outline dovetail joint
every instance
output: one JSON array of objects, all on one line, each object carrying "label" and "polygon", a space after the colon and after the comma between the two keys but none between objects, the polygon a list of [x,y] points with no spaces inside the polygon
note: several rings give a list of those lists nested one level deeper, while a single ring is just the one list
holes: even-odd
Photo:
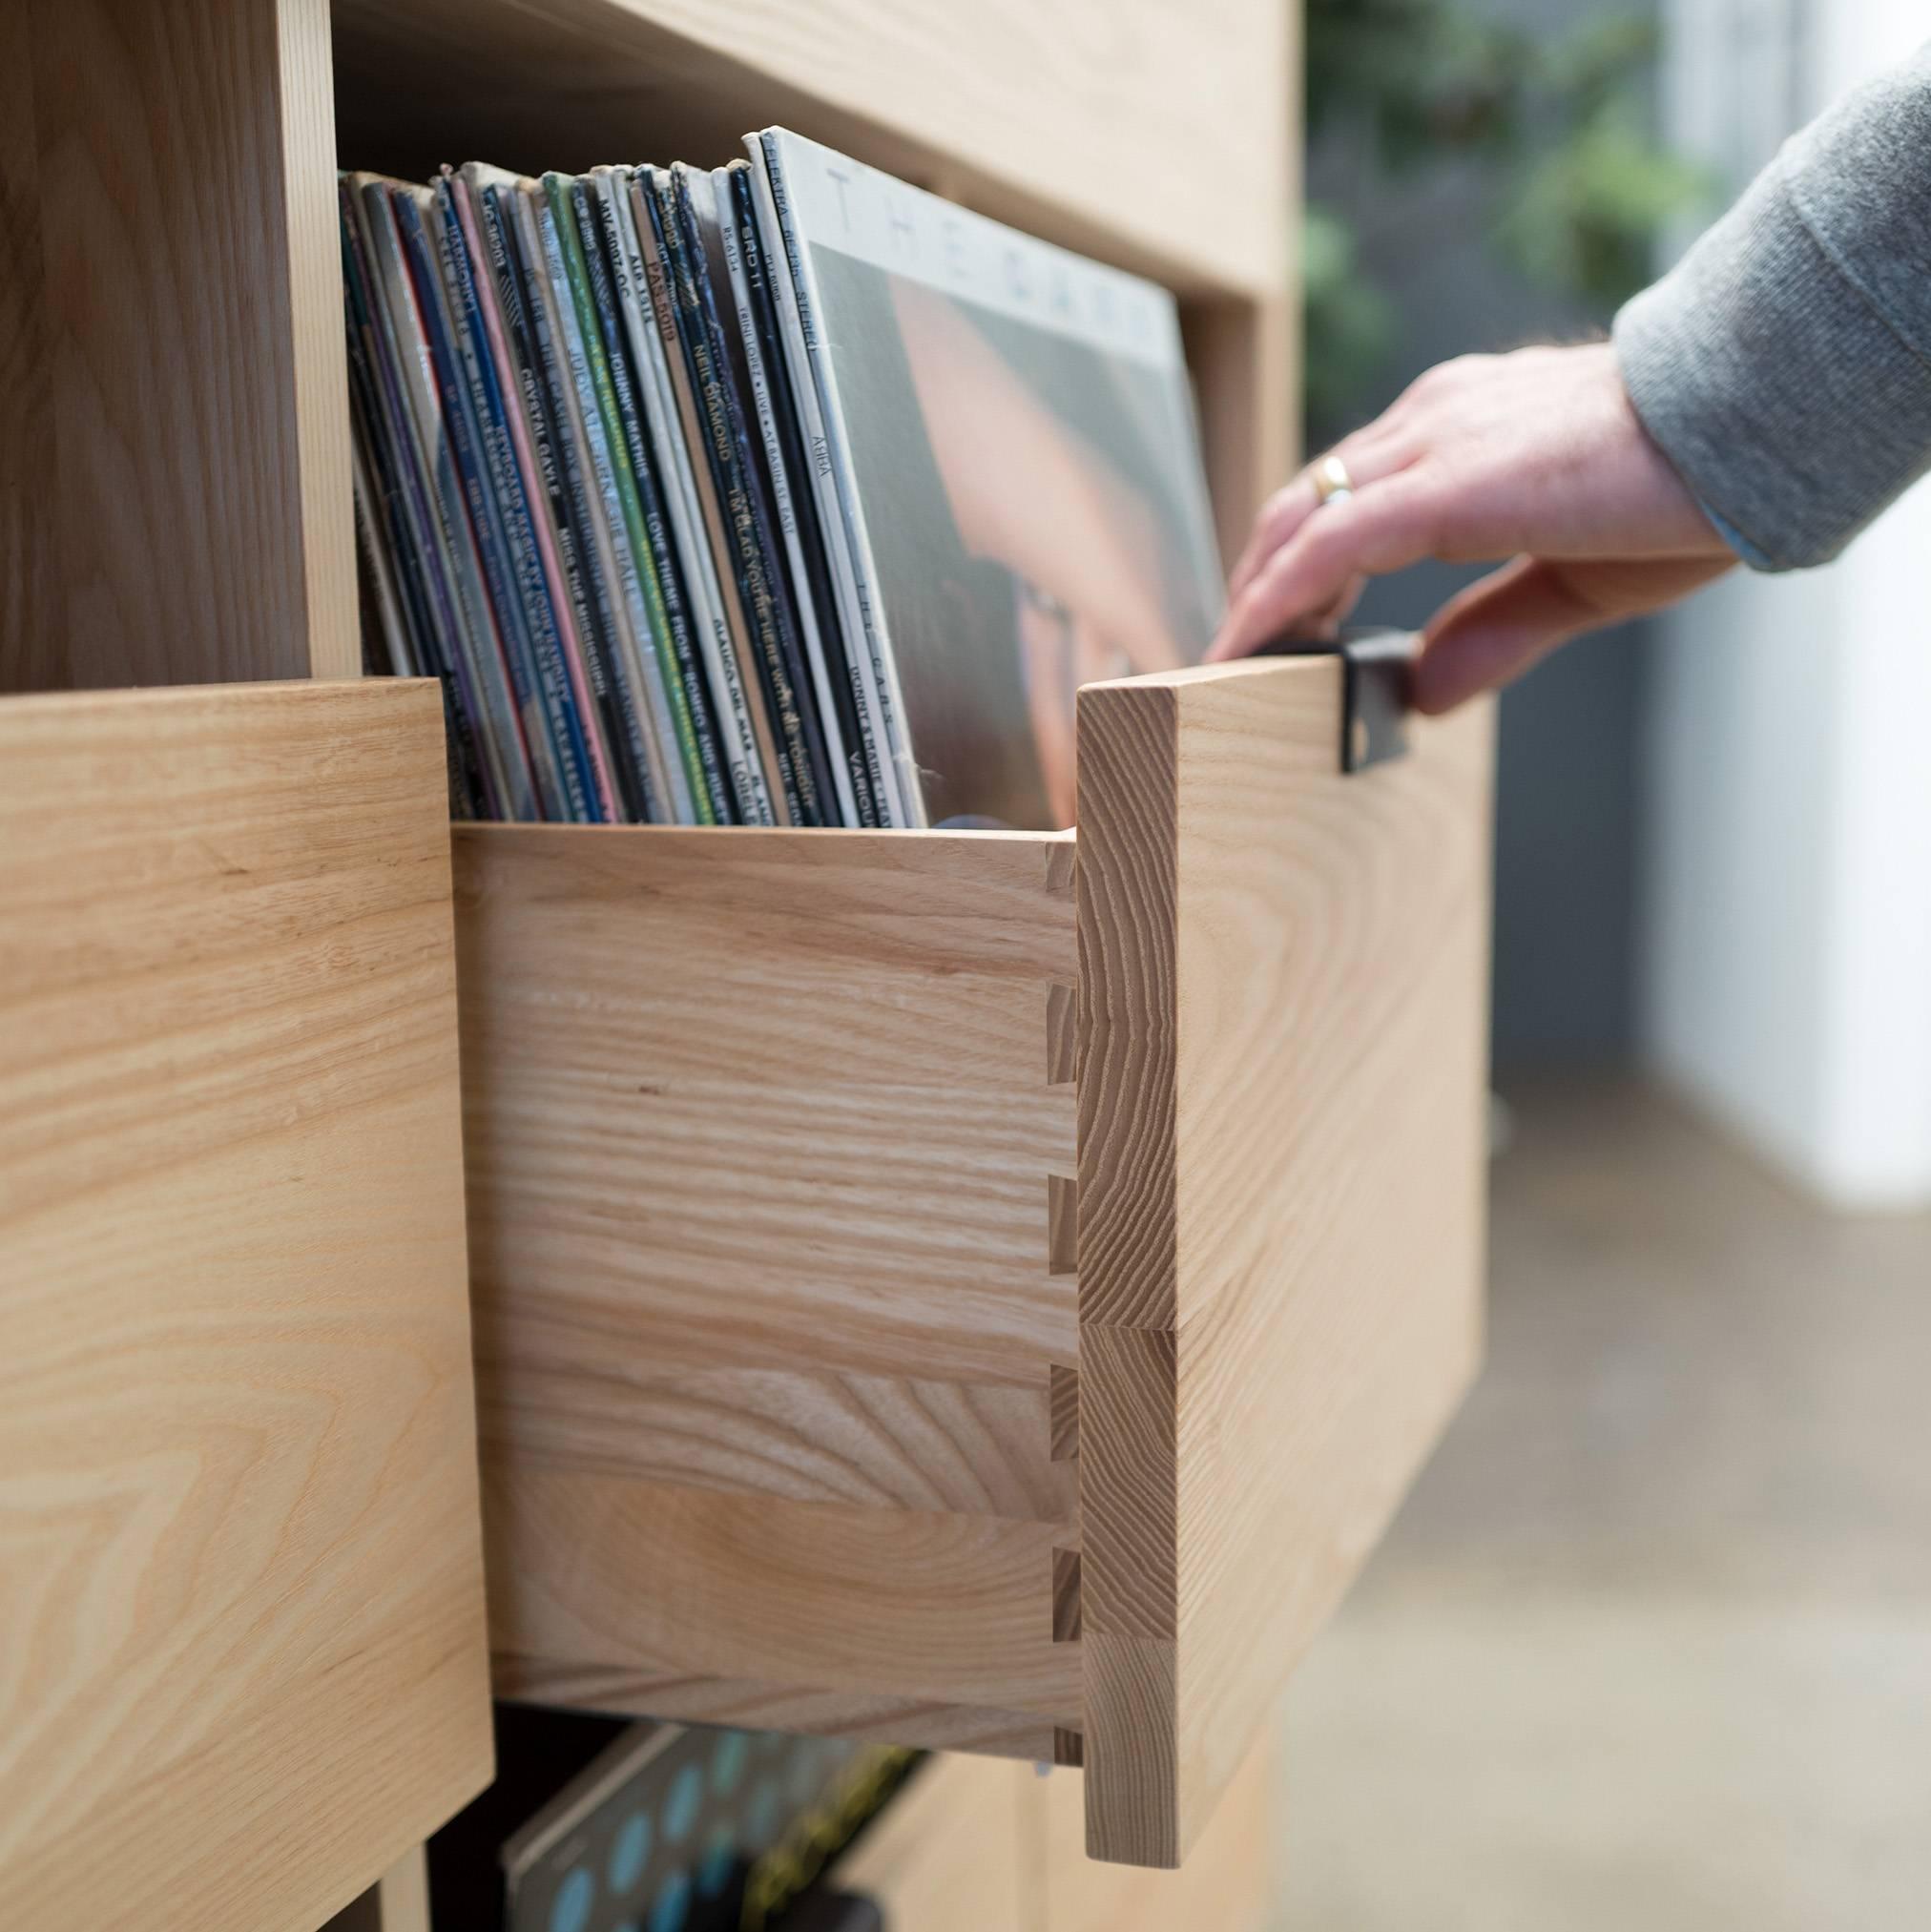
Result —
[{"label": "dovetail joint", "polygon": [[1079,1451],[1078,1372],[1076,1368],[1049,1364],[1049,1460],[1056,1462],[1077,1459]]},{"label": "dovetail joint", "polygon": [[1074,1178],[1056,1174],[1048,1176],[1048,1239],[1049,1274],[1055,1276],[1075,1275],[1078,1269],[1078,1184]]},{"label": "dovetail joint", "polygon": [[1077,1076],[1077,989],[1072,984],[1049,983],[1047,990],[1047,1084],[1051,1087],[1074,1084]]},{"label": "dovetail joint", "polygon": [[1055,1548],[1052,1552],[1052,1639],[1055,1643],[1078,1641],[1082,1633],[1081,1555],[1077,1549]]}]

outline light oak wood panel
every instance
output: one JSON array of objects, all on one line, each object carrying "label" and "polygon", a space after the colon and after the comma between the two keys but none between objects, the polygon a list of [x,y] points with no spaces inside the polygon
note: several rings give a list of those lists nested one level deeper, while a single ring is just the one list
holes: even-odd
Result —
[{"label": "light oak wood panel", "polygon": [[1153,274],[1185,290],[1277,293],[1287,281],[1292,90],[1289,11],[1284,0],[1211,0],[1184,9],[1168,0],[1071,0],[1046,10],[1005,0],[960,9],[945,0],[830,0],[803,9],[762,0],[727,10],[693,0],[336,0],[343,138],[360,166],[482,155],[509,165],[577,167],[613,159],[720,161],[746,130],[777,121],[1064,243]]},{"label": "light oak wood panel", "polygon": [[0,1890],[9,1925],[235,1928],[316,1924],[367,1886],[489,1778],[490,1750],[462,1193],[455,997],[440,702],[433,685],[374,683],[23,698],[0,706]]},{"label": "light oak wood panel", "polygon": [[1048,871],[1060,841],[1020,835],[694,832],[472,826],[455,834],[472,1253],[488,1409],[495,1373],[594,1345],[669,1366],[792,1370],[1045,1389],[1049,1363],[1073,1359],[1076,1281],[1049,1275],[1049,1174],[1070,1174],[1075,1157],[1072,1091],[1049,1083],[1049,994],[1073,971],[1072,897]]},{"label": "light oak wood panel", "polygon": [[1270,296],[1249,299],[1203,299],[1181,307],[1183,339],[1194,385],[1219,549],[1229,570],[1243,551],[1257,511],[1269,494],[1287,479],[1298,458],[1300,442],[1298,387],[1298,302],[1285,286]]},{"label": "light oak wood panel", "polygon": [[877,1902],[888,1926],[924,1932],[1259,1932],[1276,1915],[1274,1744],[1271,1735],[1259,1739],[1235,1776],[1187,1869],[1160,1873],[1098,1862],[1086,1856],[1082,1776],[1066,1768],[1042,1777],[1035,1767],[948,1754],[930,1759],[836,1868],[835,1885]]},{"label": "light oak wood panel", "polygon": [[20,0],[0,11],[0,64],[7,99],[6,274],[0,278],[0,357],[35,372],[0,425],[0,537],[36,560],[38,572],[0,598],[0,690],[352,675],[360,669],[335,196],[327,0],[231,0],[165,8],[135,0]]},{"label": "light oak wood panel", "polygon": [[494,1365],[483,1425],[485,1440],[514,1453],[643,1481],[790,1499],[1066,1524],[1077,1511],[1077,1476],[1071,1462],[1054,1459],[1045,1389],[768,1368],[695,1368],[665,1362],[624,1323],[594,1329],[508,1318],[501,1326],[479,1325],[478,1352]]},{"label": "light oak wood panel", "polygon": [[925,1699],[836,1691],[703,1675],[695,1677],[611,1665],[567,1667],[550,1658],[526,1658],[498,1654],[497,1694],[509,1699],[656,1717],[664,1720],[837,1736],[921,1749],[999,1756],[1033,1764],[1054,1761],[1055,1728],[1047,1717],[980,1705],[950,1705]]},{"label": "light oak wood panel", "polygon": [[322,1932],[431,1932],[426,1859],[424,1848],[418,1845],[352,1903],[331,1919]]},{"label": "light oak wood panel", "polygon": [[1101,1857],[1167,1865],[1185,1856],[1237,1766],[1279,1682],[1357,1571],[1473,1371],[1480,1347],[1491,720],[1482,708],[1416,730],[1407,758],[1347,779],[1337,771],[1341,672],[1334,659],[1198,671],[1088,688],[1080,696],[1080,1422],[1089,1845]]},{"label": "light oak wood panel", "polygon": [[975,1514],[891,1510],[675,1488],[517,1457],[511,1467],[493,1455],[485,1462],[491,1640],[504,1654],[571,1667],[615,1666],[642,1675],[745,1677],[856,1695],[944,1704],[983,1704],[1078,1726],[1081,1695],[1079,1648],[1053,1642],[1050,1595],[1054,1526]]},{"label": "light oak wood panel", "polygon": [[[1055,1551],[1077,1545],[1077,1465],[1066,1452],[1064,1373],[1077,1350],[1076,1276],[1055,1270],[1052,1199],[1076,1161],[1074,1091],[1058,1067],[1075,956],[1069,840],[1056,836],[464,827],[456,838],[471,1238],[497,1680],[505,1693],[716,1721],[789,1722],[1050,1756],[1079,1726],[1078,1646],[1055,1641]],[[1061,1370],[1061,1432],[1053,1428],[1054,1368]]]},{"label": "light oak wood panel", "polygon": [[1153,1871],[1093,1859],[1087,1855],[1083,1780],[1079,1774],[1063,1770],[1029,1781],[1021,1794],[1023,1826],[1038,1872],[1036,1915],[1045,1932],[1257,1932],[1278,1919],[1275,1844],[1277,1829],[1274,1738],[1271,1726],[1256,1741],[1225,1790],[1184,1870]]},{"label": "light oak wood panel", "polygon": [[838,1864],[831,1881],[837,1890],[862,1896],[878,1905],[886,1926],[911,1932],[1048,1932],[1044,1900],[1040,1893],[1036,1830],[1030,1814],[1042,1803],[1032,1767],[954,1755],[924,1763]]}]

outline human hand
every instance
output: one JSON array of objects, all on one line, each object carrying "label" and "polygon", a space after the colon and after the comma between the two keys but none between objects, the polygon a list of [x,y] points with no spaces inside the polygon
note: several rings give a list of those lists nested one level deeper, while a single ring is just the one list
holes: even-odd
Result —
[{"label": "human hand", "polygon": [[1515,559],[1453,597],[1428,623],[1412,682],[1416,707],[1438,713],[1507,680],[1576,634],[1664,607],[1729,569],[1736,559],[1640,424],[1624,387],[1611,344],[1604,343],[1459,358],[1426,372],[1380,418],[1335,446],[1355,492],[1322,506],[1307,472],[1271,498],[1230,581],[1230,613],[1208,655],[1215,660],[1246,654],[1294,624],[1329,616],[1351,601],[1361,578],[1429,558],[1459,562]]}]

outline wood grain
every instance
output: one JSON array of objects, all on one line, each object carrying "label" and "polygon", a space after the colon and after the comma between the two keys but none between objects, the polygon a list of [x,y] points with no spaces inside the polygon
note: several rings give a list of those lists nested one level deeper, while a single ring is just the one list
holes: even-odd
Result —
[{"label": "wood grain", "polygon": [[957,1755],[927,1761],[838,1864],[835,1885],[877,1904],[886,1925],[911,1932],[1045,1932],[1044,1901],[1038,1894],[1038,1849],[1044,1838],[1031,1815],[1040,1803],[1032,1767]]},{"label": "wood grain", "polygon": [[1173,1928],[1198,1928],[1198,1932],[1257,1932],[1279,1922],[1278,1883],[1275,1851],[1278,1833],[1272,1731],[1259,1737],[1230,1782],[1183,1871],[1152,1871],[1092,1859],[1086,1854],[1085,1805],[1081,1777],[1065,1772],[1031,1780],[1022,1795],[1023,1831],[1033,1849],[1035,1915],[1046,1932],[1173,1932]]},{"label": "wood grain", "polygon": [[42,688],[57,682],[56,649],[60,633],[52,423],[52,356],[46,303],[38,153],[34,112],[31,8],[18,5],[0,10],[0,690]]},{"label": "wood grain", "polygon": [[123,0],[17,0],[0,26],[8,115],[7,287],[0,299],[0,355],[36,372],[0,429],[0,534],[38,562],[22,590],[0,596],[0,691],[355,674],[359,665],[326,0],[221,0],[184,9]]},{"label": "wood grain", "polygon": [[981,1704],[1077,1725],[1081,1718],[1078,1648],[1053,1642],[1051,1606],[1053,1526],[978,1515],[878,1509],[675,1488],[491,1457],[485,1468],[492,1641],[508,1653],[566,1667],[615,1666],[638,1674],[737,1677],[846,1693],[941,1704]]},{"label": "wood grain", "polygon": [[1089,1833],[1096,1856],[1167,1865],[1185,1856],[1242,1757],[1274,1691],[1359,1568],[1474,1369],[1480,1348],[1490,720],[1481,708],[1417,730],[1411,757],[1351,779],[1336,771],[1340,668],[1331,660],[1253,664],[1087,688],[1080,708],[1080,1422]]},{"label": "wood grain", "polygon": [[426,1849],[418,1845],[348,1906],[329,1920],[322,1932],[431,1932]]},{"label": "wood grain", "polygon": [[[352,150],[370,166],[468,154],[482,129],[505,165],[579,167],[609,159],[727,159],[744,130],[778,121],[1064,244],[1106,255],[1182,287],[1277,291],[1285,284],[1289,241],[1292,94],[1288,10],[1281,0],[1217,0],[1186,10],[1167,0],[1065,0],[1049,13],[1003,0],[962,10],[938,0],[827,0],[805,10],[758,0],[724,11],[696,0],[336,0],[343,119]],[[1240,194],[1201,196],[1197,183],[1218,173],[1243,182]],[[1148,153],[1188,156],[1185,168],[1148,169]],[[645,128],[654,152],[633,152]]]},{"label": "wood grain", "polygon": [[540,1316],[479,1321],[478,1353],[493,1365],[484,1440],[516,1455],[643,1481],[805,1502],[842,1502],[878,1507],[1064,1523],[1076,1513],[1077,1471],[1053,1454],[1048,1398],[1040,1388],[767,1368],[694,1368],[664,1362],[625,1327],[565,1327]]},{"label": "wood grain", "polygon": [[1007,1757],[1032,1764],[1053,1760],[1054,1725],[1035,1714],[1008,1712],[984,1705],[950,1705],[929,1700],[709,1676],[688,1676],[607,1665],[566,1667],[552,1658],[524,1658],[502,1652],[497,1661],[497,1694],[509,1699],[690,1722],[845,1737],[914,1748]]},{"label": "wood grain", "polygon": [[1079,1386],[1077,1369],[1052,1364],[1049,1372],[1049,1406],[1051,1436],[1050,1454],[1054,1461],[1075,1460],[1079,1450],[1078,1419]]},{"label": "wood grain", "polygon": [[1183,1872],[1153,1872],[1092,1861],[1084,1851],[1083,1780],[1075,1770],[1038,1776],[1035,1768],[957,1755],[938,1756],[926,1763],[838,1867],[838,1884],[877,1902],[889,1924],[924,1932],[1170,1932],[1182,1926],[1204,1932],[1260,1932],[1276,1913],[1274,1763],[1271,1736],[1259,1739],[1233,1779],[1194,1858]]},{"label": "wood grain", "polygon": [[[357,163],[418,179],[446,158],[476,154],[526,171],[678,156],[713,165],[737,155],[744,131],[778,122],[992,217],[1163,282],[1178,292],[1222,550],[1231,561],[1265,495],[1287,478],[1296,447],[1299,98],[1298,8],[1289,0],[1065,0],[1046,12],[1013,0],[959,8],[945,0],[826,0],[804,10],[768,0],[725,10],[695,0],[336,0],[337,92],[343,152]],[[1205,178],[1238,179],[1238,194],[1201,195]],[[1146,167],[1148,153],[1188,156],[1185,167]]]},{"label": "wood grain", "polygon": [[1049,1080],[1049,989],[1072,984],[1075,951],[1065,840],[1013,835],[616,831],[460,827],[455,841],[477,1357],[498,1686],[520,1695],[713,1719],[777,1699],[872,1728],[891,1712],[966,1746],[1051,1752],[1053,1731],[1081,1723],[1078,1646],[1054,1642],[1055,1550],[1077,1540],[1077,1461],[1055,1451],[1051,1375],[1077,1356],[1076,1278],[1054,1245],[1053,1174],[1067,1184],[1076,1158],[1073,1088]]},{"label": "wood grain", "polygon": [[439,699],[432,685],[386,683],[17,698],[0,707],[0,1883],[9,1925],[238,1928],[317,1923],[369,1884],[489,1779],[490,1760],[460,1155],[455,995]]}]

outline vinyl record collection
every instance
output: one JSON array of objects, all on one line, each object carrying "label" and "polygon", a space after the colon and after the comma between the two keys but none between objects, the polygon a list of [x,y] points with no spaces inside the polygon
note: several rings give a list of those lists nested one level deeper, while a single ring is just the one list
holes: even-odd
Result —
[{"label": "vinyl record collection", "polygon": [[559,822],[853,826],[1066,823],[1070,814],[1071,691],[1087,677],[1187,661],[1211,634],[1219,597],[1177,324],[1166,292],[955,208],[775,129],[725,168],[609,167],[533,179],[472,162],[422,186],[358,173],[339,183],[357,500],[374,668],[443,681],[450,732],[452,805],[461,816]]}]

